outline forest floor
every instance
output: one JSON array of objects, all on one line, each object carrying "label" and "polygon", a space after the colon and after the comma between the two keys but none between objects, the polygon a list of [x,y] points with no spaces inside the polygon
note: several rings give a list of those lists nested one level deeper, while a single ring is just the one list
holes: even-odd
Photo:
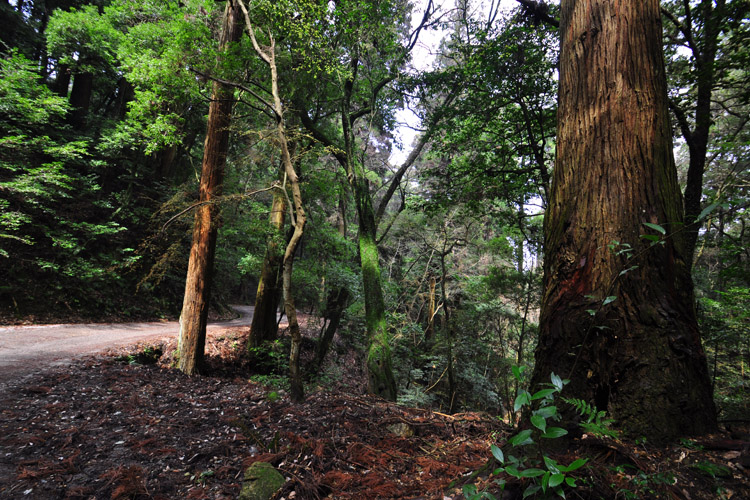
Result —
[{"label": "forest floor", "polygon": [[[452,415],[401,406],[362,394],[362,363],[351,350],[340,344],[324,372],[325,388],[311,384],[305,403],[293,405],[284,392],[247,379],[247,360],[241,355],[249,328],[235,327],[210,332],[207,347],[209,375],[189,378],[171,367],[175,340],[120,348],[105,355],[73,360],[69,366],[50,367],[7,386],[0,396],[0,498],[173,499],[231,499],[239,494],[244,468],[257,461],[271,462],[288,480],[275,499],[362,499],[391,498],[462,499],[461,486],[469,480],[503,498],[519,498],[527,483],[509,482],[504,493],[495,486],[489,471],[471,476],[489,462],[491,444],[502,445],[513,432],[512,427],[486,414],[466,413]],[[750,445],[745,428],[661,447],[617,440],[576,439],[570,449],[552,455],[561,464],[583,456],[589,463],[574,473],[579,486],[567,490],[569,498],[664,498],[679,499],[750,498]],[[311,338],[318,327],[308,323],[305,333]]]}]

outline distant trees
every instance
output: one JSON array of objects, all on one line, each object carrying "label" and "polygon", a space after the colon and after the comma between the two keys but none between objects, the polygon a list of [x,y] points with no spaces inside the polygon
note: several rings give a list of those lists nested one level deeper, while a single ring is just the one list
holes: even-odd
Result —
[{"label": "distant trees", "polygon": [[[676,119],[676,126],[687,147],[689,154],[685,183],[684,200],[686,222],[690,225],[686,230],[687,257],[692,266],[701,223],[697,218],[704,207],[704,178],[707,165],[711,160],[712,143],[721,143],[722,137],[712,132],[713,121],[725,114],[734,114],[739,103],[748,99],[747,63],[750,32],[746,20],[750,10],[750,4],[743,0],[702,0],[698,2],[681,2],[672,0],[663,2],[662,10],[665,26],[665,42],[668,53],[668,71],[673,85],[669,105]],[[746,124],[740,122],[739,127],[727,132],[736,136]]]},{"label": "distant trees", "polygon": [[561,6],[561,43],[557,154],[550,204],[545,222],[545,274],[539,338],[532,384],[545,382],[552,371],[572,381],[566,389],[571,396],[590,401],[609,412],[630,434],[660,440],[684,433],[699,433],[712,430],[717,425],[706,362],[696,319],[688,249],[684,231],[681,199],[673,157],[669,123],[658,0],[624,3],[590,0],[584,2],[564,1]]}]

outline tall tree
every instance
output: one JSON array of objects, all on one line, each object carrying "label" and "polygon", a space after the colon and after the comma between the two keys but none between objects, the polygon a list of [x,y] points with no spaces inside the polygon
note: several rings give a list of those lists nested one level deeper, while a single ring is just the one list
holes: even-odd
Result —
[{"label": "tall tree", "polygon": [[[221,194],[222,182],[229,141],[229,130],[232,108],[234,104],[233,87],[215,80],[209,111],[200,182],[200,201],[196,209],[191,250],[188,267],[182,311],[180,318],[179,351],[179,369],[188,374],[196,374],[201,368],[204,355],[206,330],[216,239],[219,222],[219,207],[216,201]],[[242,33],[241,16],[236,0],[229,0],[226,5],[220,42],[220,47],[224,49],[240,39]]]},{"label": "tall tree", "polygon": [[[280,241],[283,237],[283,231],[285,215],[287,209],[286,196],[279,190],[274,190],[269,221],[271,228],[256,294],[255,305],[251,327],[251,332],[248,344],[249,349],[259,346],[263,341],[276,339],[278,329],[277,310],[282,294],[282,282],[280,278],[283,250],[282,252]],[[284,178],[285,167],[282,163],[280,171],[282,179]]]},{"label": "tall tree", "polygon": [[[378,128],[387,128],[388,113],[392,111],[397,98],[392,94],[388,97],[386,87],[397,79],[421,30],[427,23],[432,12],[428,9],[419,27],[408,37],[403,33],[407,4],[399,1],[383,2],[340,2],[335,4],[329,23],[334,31],[329,37],[332,44],[329,51],[336,56],[327,63],[339,67],[337,80],[328,91],[335,93],[336,98],[325,97],[327,101],[334,102],[337,109],[321,113],[321,107],[330,105],[316,101],[321,98],[321,91],[316,88],[311,96],[299,96],[297,104],[302,124],[309,130],[315,139],[330,150],[345,172],[354,198],[358,223],[358,237],[367,333],[369,341],[367,364],[369,392],[395,401],[397,394],[397,388],[393,372],[378,248],[378,222],[405,174],[419,156],[430,135],[426,132],[407,159],[393,175],[378,208],[373,203],[370,181],[363,154],[372,139],[368,133]],[[324,129],[327,119],[315,120],[325,115],[334,115],[339,122],[333,132]],[[365,126],[360,123],[368,117],[371,122]],[[311,117],[310,108],[318,112]],[[389,24],[382,24],[382,19],[387,19]]]},{"label": "tall tree", "polygon": [[[561,7],[561,44],[557,150],[551,199],[545,222],[544,291],[533,385],[548,381],[551,371],[570,379],[567,395],[584,399],[609,412],[628,433],[657,440],[715,429],[716,419],[706,361],[695,316],[692,280],[683,229],[682,203],[673,159],[658,0],[627,2],[563,0]],[[655,237],[640,238],[649,227],[651,232],[663,230],[667,233],[653,246]]]},{"label": "tall tree", "polygon": [[[688,262],[692,263],[701,224],[697,219],[703,209],[704,179],[711,140],[711,129],[717,114],[732,113],[730,100],[733,94],[743,94],[747,100],[747,82],[737,81],[735,74],[746,69],[747,59],[741,55],[747,52],[747,44],[750,33],[746,23],[742,22],[750,11],[750,3],[744,0],[703,0],[696,2],[674,1],[665,2],[662,12],[666,20],[665,42],[671,54],[668,60],[670,76],[674,81],[675,90],[669,104],[677,120],[677,124],[689,151],[689,161],[684,196],[685,218],[690,225],[686,231],[686,246]],[[714,98],[717,88],[724,90],[718,100]],[[689,50],[690,57],[685,57],[685,49]],[[683,49],[682,53],[675,52],[678,47]]]}]

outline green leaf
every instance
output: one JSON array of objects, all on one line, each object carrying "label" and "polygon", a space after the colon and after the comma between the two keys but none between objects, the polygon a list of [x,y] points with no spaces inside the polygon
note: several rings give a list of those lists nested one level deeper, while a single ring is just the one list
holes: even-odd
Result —
[{"label": "green leaf", "polygon": [[533,484],[528,486],[524,492],[523,497],[524,498],[526,498],[533,495],[537,493],[541,488],[539,485]]},{"label": "green leaf", "polygon": [[497,446],[493,444],[491,447],[491,450],[492,454],[501,464],[504,463],[504,455],[501,449]]},{"label": "green leaf", "polygon": [[548,484],[550,488],[554,488],[562,484],[565,478],[564,474],[560,473],[556,473],[558,474],[552,474],[549,480]]},{"label": "green leaf", "polygon": [[525,372],[526,366],[512,366],[511,369],[513,374],[517,381],[521,382],[523,373]]},{"label": "green leaf", "polygon": [[720,204],[719,202],[716,202],[709,205],[703,209],[696,219],[696,221],[700,221],[707,217],[711,212],[717,208]]},{"label": "green leaf", "polygon": [[548,396],[553,394],[558,391],[557,390],[556,388],[552,388],[548,389],[543,389],[537,392],[532,396],[531,395],[531,400],[536,400],[548,397]]},{"label": "green leaf", "polygon": [[536,428],[540,429],[543,434],[546,430],[546,420],[543,416],[537,415],[532,415],[530,419],[533,426],[534,425]]},{"label": "green leaf", "polygon": [[530,478],[537,477],[542,475],[545,474],[545,471],[541,469],[535,468],[531,468],[520,471],[521,477]]},{"label": "green leaf", "polygon": [[565,383],[560,377],[553,372],[552,372],[550,376],[551,381],[553,385],[558,391],[562,390]]},{"label": "green leaf", "polygon": [[640,238],[648,240],[653,242],[657,242],[660,241],[661,238],[659,236],[655,235],[642,234],[641,236],[640,234]]},{"label": "green leaf", "polygon": [[533,439],[531,437],[532,431],[529,429],[522,431],[510,439],[509,442],[512,446],[522,446],[533,443]]},{"label": "green leaf", "polygon": [[519,411],[519,409],[526,405],[530,404],[531,400],[528,391],[521,389],[519,392],[514,404],[514,411]]},{"label": "green leaf", "polygon": [[559,465],[555,460],[545,455],[544,454],[543,458],[545,465],[550,472],[553,473],[558,473],[560,472]]},{"label": "green leaf", "polygon": [[549,480],[551,474],[548,470],[542,478],[541,482],[541,486],[542,490],[546,493]]},{"label": "green leaf", "polygon": [[591,316],[595,316],[596,314],[596,310],[591,309],[587,309],[586,312],[590,314]]},{"label": "green leaf", "polygon": [[666,234],[666,230],[661,226],[657,224],[645,222],[644,221],[643,225],[660,233],[664,236]]},{"label": "green leaf", "polygon": [[576,460],[566,467],[565,467],[564,471],[561,467],[561,471],[565,472],[569,472],[574,471],[580,468],[587,463],[588,459],[581,458]]},{"label": "green leaf", "polygon": [[606,306],[608,304],[617,300],[617,296],[609,296],[605,298],[602,304],[604,306]]},{"label": "green leaf", "polygon": [[575,488],[576,487],[575,478],[571,477],[566,477],[565,481],[567,485],[573,488]]},{"label": "green leaf", "polygon": [[534,415],[538,415],[544,418],[551,418],[557,414],[557,406],[547,406],[538,409],[533,412]]},{"label": "green leaf", "polygon": [[568,431],[562,428],[556,427],[551,427],[540,437],[551,439],[558,438],[568,434]]},{"label": "green leaf", "polygon": [[509,466],[505,468],[505,472],[512,476],[519,478],[522,478],[521,473],[516,467],[512,466]]},{"label": "green leaf", "polygon": [[466,484],[468,485],[464,485],[462,489],[464,496],[468,498],[472,498],[476,497],[477,493],[477,489],[476,485],[472,484]]}]

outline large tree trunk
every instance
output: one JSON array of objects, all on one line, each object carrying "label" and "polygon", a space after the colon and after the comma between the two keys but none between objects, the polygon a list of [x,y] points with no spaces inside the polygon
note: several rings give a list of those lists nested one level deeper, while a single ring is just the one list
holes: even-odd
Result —
[{"label": "large tree trunk", "polygon": [[272,227],[273,233],[268,241],[255,301],[255,305],[248,348],[257,347],[264,341],[273,340],[277,337],[277,310],[282,294],[282,281],[279,277],[282,270],[283,254],[280,243],[283,233],[283,227],[287,208],[286,197],[280,192],[274,191],[269,223]]},{"label": "large tree trunk", "polygon": [[[233,89],[216,81],[213,86],[213,94],[209,109],[208,124],[204,148],[200,185],[200,204],[196,209],[192,244],[188,267],[183,305],[180,321],[179,348],[179,369],[189,375],[199,372],[202,367],[204,355],[206,329],[216,238],[219,222],[219,207],[214,201],[220,196],[229,140],[229,128],[233,103]],[[226,7],[220,45],[223,49],[232,42],[238,41],[242,33],[239,14],[234,2],[229,1]]]},{"label": "large tree trunk", "polygon": [[[713,430],[717,425],[706,361],[695,316],[693,291],[682,223],[682,204],[672,152],[671,130],[668,119],[658,0],[631,2],[564,0],[561,7],[561,46],[557,156],[550,204],[545,221],[544,291],[533,385],[549,381],[550,371],[571,380],[565,395],[585,399],[608,412],[628,434],[658,440]],[[668,230],[661,243],[651,246],[639,236],[648,230],[643,223],[659,224]],[[630,243],[634,252],[616,253],[625,248],[612,242]],[[617,297],[612,303],[603,304],[607,296]]]}]

